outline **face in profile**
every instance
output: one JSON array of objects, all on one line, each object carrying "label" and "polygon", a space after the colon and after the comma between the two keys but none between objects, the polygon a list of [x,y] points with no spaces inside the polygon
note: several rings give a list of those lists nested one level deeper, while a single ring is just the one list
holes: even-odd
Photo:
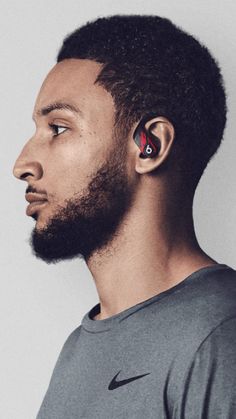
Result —
[{"label": "face in profile", "polygon": [[15,164],[14,173],[16,177],[27,182],[26,197],[28,202],[27,215],[33,217],[36,223],[31,236],[31,243],[34,254],[49,263],[76,257],[82,257],[88,260],[94,252],[98,252],[112,240],[130,206],[134,191],[134,186],[127,170],[127,141],[119,133],[119,128],[114,129],[115,108],[111,95],[102,87],[94,83],[101,67],[98,63],[88,60],[69,59],[58,63],[51,71],[44,82],[37,98],[33,114],[36,127],[35,134],[26,144]]}]

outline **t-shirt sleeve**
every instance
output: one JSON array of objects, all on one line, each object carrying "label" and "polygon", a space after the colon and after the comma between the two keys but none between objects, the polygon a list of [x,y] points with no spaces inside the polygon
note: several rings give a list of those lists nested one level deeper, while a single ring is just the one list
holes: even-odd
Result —
[{"label": "t-shirt sleeve", "polygon": [[225,320],[214,329],[201,344],[194,357],[193,361],[187,371],[181,396],[175,406],[173,414],[173,419],[236,419],[236,316]]}]

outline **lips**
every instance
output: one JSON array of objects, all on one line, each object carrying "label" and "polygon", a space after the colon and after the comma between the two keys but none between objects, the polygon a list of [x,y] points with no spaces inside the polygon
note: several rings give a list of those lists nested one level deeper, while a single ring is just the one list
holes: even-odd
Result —
[{"label": "lips", "polygon": [[46,195],[45,194],[33,193],[26,193],[25,197],[29,204],[27,207],[26,212],[27,215],[30,216],[37,211],[46,205],[47,201]]}]

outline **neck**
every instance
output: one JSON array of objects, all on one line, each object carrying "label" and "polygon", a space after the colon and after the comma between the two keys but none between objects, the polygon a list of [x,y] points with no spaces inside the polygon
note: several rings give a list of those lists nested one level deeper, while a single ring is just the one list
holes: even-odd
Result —
[{"label": "neck", "polygon": [[193,272],[203,267],[212,265],[217,263],[200,248],[195,235],[192,213],[192,205],[174,205],[167,205],[163,202],[156,209],[156,200],[148,194],[137,201],[128,212],[119,229],[107,247],[94,253],[87,263],[95,282],[100,302],[100,312],[96,318],[100,320],[107,318],[150,298],[178,284]]}]

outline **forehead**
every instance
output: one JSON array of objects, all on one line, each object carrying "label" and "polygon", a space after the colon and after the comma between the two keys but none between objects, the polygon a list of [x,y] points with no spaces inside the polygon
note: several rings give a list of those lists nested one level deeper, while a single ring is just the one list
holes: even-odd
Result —
[{"label": "forehead", "polygon": [[96,107],[101,105],[105,108],[109,106],[113,108],[113,100],[111,95],[101,86],[94,84],[98,75],[103,65],[92,60],[74,59],[67,59],[56,64],[51,70],[45,79],[39,92],[35,105],[34,113],[47,106],[51,103],[64,102],[69,103],[85,110],[90,106]]}]

